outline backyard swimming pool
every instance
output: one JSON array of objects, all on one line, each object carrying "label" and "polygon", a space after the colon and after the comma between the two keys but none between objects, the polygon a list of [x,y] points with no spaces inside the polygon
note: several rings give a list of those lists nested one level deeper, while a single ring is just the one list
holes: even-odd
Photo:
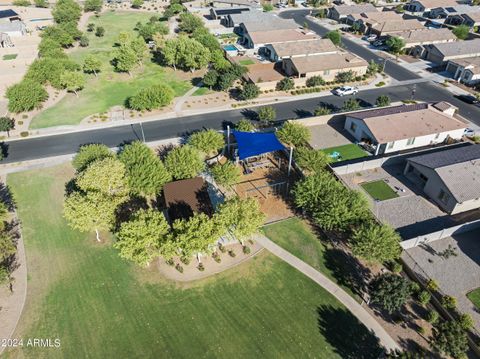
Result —
[{"label": "backyard swimming pool", "polygon": [[46,21],[53,20],[53,18],[34,18],[36,19],[31,19],[30,22],[37,22]]},{"label": "backyard swimming pool", "polygon": [[238,50],[235,45],[229,44],[224,46],[223,45],[223,49],[226,51],[238,51]]}]

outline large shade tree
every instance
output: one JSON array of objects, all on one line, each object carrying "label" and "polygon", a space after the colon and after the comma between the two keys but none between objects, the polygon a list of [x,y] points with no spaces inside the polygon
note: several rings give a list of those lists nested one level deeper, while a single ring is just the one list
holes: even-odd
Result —
[{"label": "large shade tree", "polygon": [[90,144],[80,147],[78,152],[73,159],[72,164],[75,169],[80,172],[87,168],[93,162],[107,158],[111,158],[114,156],[111,150],[106,146],[102,144]]},{"label": "large shade tree", "polygon": [[202,152],[207,156],[216,155],[220,149],[221,151],[225,144],[224,135],[217,131],[212,129],[207,130],[201,131],[194,133],[189,137],[188,142],[191,146],[197,149]]},{"label": "large shade tree", "polygon": [[411,286],[410,281],[397,274],[387,273],[376,277],[371,284],[370,293],[371,302],[377,304],[391,314],[392,313],[401,309],[411,295]]},{"label": "large shade tree", "polygon": [[121,162],[125,165],[129,187],[133,193],[146,196],[153,196],[158,194],[162,189],[164,184],[170,181],[171,177],[158,156],[148,146],[141,142],[136,141],[123,147],[118,157]]},{"label": "large shade tree", "polygon": [[205,169],[205,164],[199,151],[195,148],[189,145],[180,146],[175,148],[168,153],[165,159],[165,166],[174,179],[178,180],[196,177],[199,173]]},{"label": "large shade tree", "polygon": [[394,229],[387,225],[382,224],[378,224],[372,221],[367,221],[354,231],[351,240],[352,251],[354,255],[358,256],[372,262],[380,262],[380,263],[398,258],[401,252],[400,243],[401,239]]},{"label": "large shade tree", "polygon": [[439,324],[435,329],[434,327],[433,340],[433,345],[436,350],[447,355],[457,359],[466,357],[465,355],[468,350],[468,341],[466,332],[459,321],[449,320]]}]

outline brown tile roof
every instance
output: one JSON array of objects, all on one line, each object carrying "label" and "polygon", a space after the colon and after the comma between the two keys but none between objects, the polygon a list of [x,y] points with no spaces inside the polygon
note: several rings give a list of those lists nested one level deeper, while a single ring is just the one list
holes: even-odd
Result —
[{"label": "brown tile roof", "polygon": [[358,56],[345,52],[339,52],[341,53],[318,55],[313,55],[288,59],[287,60],[292,62],[299,73],[303,74],[304,73],[315,72],[327,70],[342,69],[368,66],[367,62]]},{"label": "brown tile roof", "polygon": [[404,39],[406,44],[413,43],[421,43],[432,42],[447,40],[456,40],[456,36],[447,28],[443,28],[439,29],[422,29],[420,30],[406,31],[393,34]]},{"label": "brown tile roof", "polygon": [[207,188],[207,184],[202,177],[195,177],[195,178],[176,181],[165,184],[163,190],[170,221],[173,221],[177,219],[187,219],[195,213],[205,213],[210,216],[213,212],[213,209]]},{"label": "brown tile roof", "polygon": [[354,14],[352,17],[356,20],[362,20],[365,22],[373,24],[374,23],[379,22],[383,22],[389,20],[399,20],[403,19],[402,15],[399,14],[393,11],[388,11],[380,12],[376,11],[378,12],[370,12],[358,14]]},{"label": "brown tile roof", "polygon": [[475,22],[475,23],[480,22],[480,11],[476,12],[472,12],[467,14],[461,15],[470,18],[471,20]]},{"label": "brown tile roof", "polygon": [[253,82],[256,83],[260,82],[264,82],[279,81],[285,77],[280,72],[275,69],[275,63],[265,63],[267,64],[260,63],[255,64],[248,66],[248,72],[246,76]]},{"label": "brown tile roof", "polygon": [[450,6],[454,6],[459,4],[459,2],[455,0],[418,0],[417,2],[421,4],[426,8],[428,9],[442,7]]},{"label": "brown tile roof", "polygon": [[430,104],[417,104],[413,105],[404,105],[366,111],[347,115],[350,117],[362,120],[366,125],[379,143],[386,143],[399,140],[423,136],[460,129],[464,129],[468,126],[461,121],[455,118],[445,114],[435,109]]},{"label": "brown tile roof", "polygon": [[384,22],[373,24],[372,28],[382,33],[389,32],[400,32],[410,30],[414,30],[425,29],[424,25],[419,21],[415,19],[409,19],[407,20],[402,19],[398,20],[389,20]]},{"label": "brown tile roof", "polygon": [[292,56],[303,55],[316,54],[330,52],[337,52],[338,50],[336,46],[332,43],[330,39],[313,39],[309,40],[301,41],[284,42],[273,44],[272,46],[276,53],[279,57]]},{"label": "brown tile roof", "polygon": [[299,29],[284,29],[280,30],[260,31],[252,32],[248,32],[253,42],[257,44],[269,44],[282,42],[295,41],[305,40],[310,39],[315,39],[318,37],[312,33],[306,33]]}]

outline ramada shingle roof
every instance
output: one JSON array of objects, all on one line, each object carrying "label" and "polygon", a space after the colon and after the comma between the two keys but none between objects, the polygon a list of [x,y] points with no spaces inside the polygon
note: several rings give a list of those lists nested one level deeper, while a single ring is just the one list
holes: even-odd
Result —
[{"label": "ramada shingle roof", "polygon": [[467,128],[466,124],[459,120],[442,112],[437,110],[432,106],[425,103],[420,104],[408,105],[403,105],[365,111],[349,114],[349,117],[362,120],[380,145],[381,144],[406,139]]},{"label": "ramada shingle roof", "polygon": [[411,162],[434,170],[459,204],[472,199],[480,198],[480,145],[470,145],[446,150],[419,156],[407,159]]}]

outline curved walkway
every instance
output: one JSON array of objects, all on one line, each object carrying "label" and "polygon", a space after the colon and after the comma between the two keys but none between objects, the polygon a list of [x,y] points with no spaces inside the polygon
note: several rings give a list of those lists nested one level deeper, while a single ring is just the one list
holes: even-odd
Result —
[{"label": "curved walkway", "polygon": [[266,237],[258,234],[254,239],[266,249],[290,265],[298,270],[324,288],[340,301],[354,315],[370,330],[377,336],[383,346],[389,351],[401,348],[399,346],[385,330],[375,319],[371,314],[342,289],[324,275],[309,265],[276,244]]}]

